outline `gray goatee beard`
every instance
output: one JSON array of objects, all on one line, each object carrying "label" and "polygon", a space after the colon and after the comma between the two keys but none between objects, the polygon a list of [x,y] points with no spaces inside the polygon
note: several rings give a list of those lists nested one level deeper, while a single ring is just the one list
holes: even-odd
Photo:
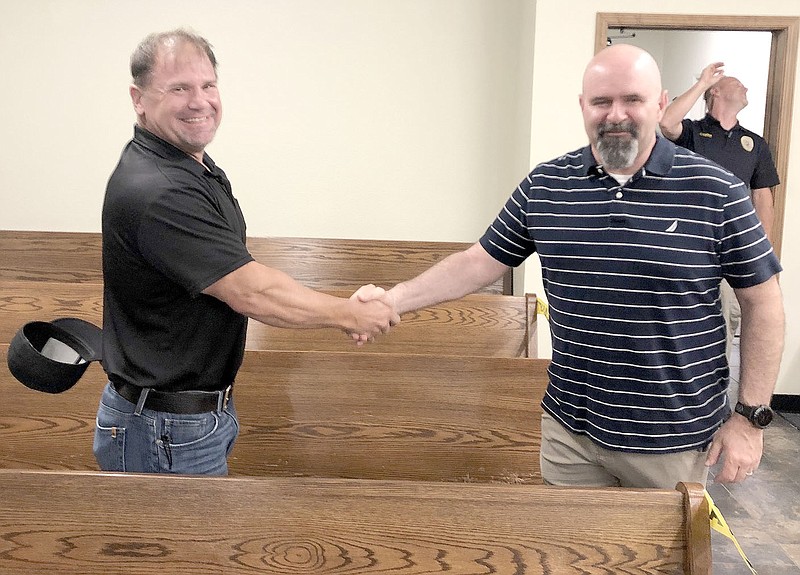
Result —
[{"label": "gray goatee beard", "polygon": [[[638,131],[635,125],[631,122],[615,123],[609,123],[601,124],[597,130],[598,136],[596,144],[596,148],[604,167],[610,171],[625,169],[632,165],[639,152]],[[613,136],[605,136],[608,131],[625,131],[631,134],[632,138],[624,138]]]}]

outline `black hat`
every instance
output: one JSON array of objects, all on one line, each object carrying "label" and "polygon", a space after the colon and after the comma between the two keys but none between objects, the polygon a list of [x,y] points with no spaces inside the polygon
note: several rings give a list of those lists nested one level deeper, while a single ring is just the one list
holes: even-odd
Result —
[{"label": "black hat", "polygon": [[60,318],[50,322],[36,321],[25,324],[15,335],[10,344],[7,356],[8,367],[13,376],[26,386],[34,390],[50,393],[60,393],[74,386],[86,370],[91,362],[102,359],[102,330],[93,324],[77,318]]}]

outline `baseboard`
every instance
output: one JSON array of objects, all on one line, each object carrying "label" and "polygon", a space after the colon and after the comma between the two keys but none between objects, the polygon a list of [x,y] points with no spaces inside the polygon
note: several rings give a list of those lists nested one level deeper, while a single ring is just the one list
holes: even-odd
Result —
[{"label": "baseboard", "polygon": [[796,413],[800,413],[800,395],[777,394],[772,396],[771,406],[774,410],[778,411]]}]

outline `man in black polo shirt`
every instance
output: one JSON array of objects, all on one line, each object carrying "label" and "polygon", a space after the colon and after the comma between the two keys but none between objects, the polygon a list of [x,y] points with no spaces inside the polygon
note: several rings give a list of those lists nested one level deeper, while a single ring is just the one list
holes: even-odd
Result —
[{"label": "man in black polo shirt", "polygon": [[102,470],[163,473],[227,474],[227,457],[239,430],[232,398],[232,386],[243,357],[248,317],[275,326],[291,328],[333,327],[344,330],[363,342],[389,329],[400,317],[384,304],[339,298],[308,289],[280,271],[257,263],[246,249],[246,224],[226,175],[205,152],[220,122],[222,109],[217,86],[216,59],[208,41],[183,29],[147,36],[130,57],[133,82],[129,89],[137,119],[133,140],[127,144],[107,186],[102,215],[104,285],[103,366],[109,378],[98,409],[94,453]]},{"label": "man in black polo shirt", "polygon": [[[660,126],[662,134],[677,144],[704,156],[732,172],[749,187],[754,208],[768,237],[772,234],[774,214],[774,201],[771,187],[780,183],[778,175],[767,143],[762,137],[740,125],[737,116],[748,104],[746,87],[736,78],[724,75],[723,62],[714,62],[705,67],[696,83],[687,91],[673,100],[665,111]],[[734,334],[738,329],[740,321],[739,307],[730,287],[724,281],[722,292],[723,305],[728,331],[728,352]],[[707,115],[701,120],[683,119],[701,96],[706,100]]]}]

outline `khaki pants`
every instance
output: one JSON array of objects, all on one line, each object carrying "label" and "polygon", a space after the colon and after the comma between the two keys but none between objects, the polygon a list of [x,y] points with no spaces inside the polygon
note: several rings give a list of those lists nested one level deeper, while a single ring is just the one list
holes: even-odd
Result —
[{"label": "khaki pants", "polygon": [[679,481],[706,484],[709,469],[705,465],[706,451],[694,450],[676,453],[658,454],[630,453],[604,449],[585,436],[572,433],[548,413],[542,415],[542,443],[540,453],[540,466],[545,483],[554,485],[598,487],[610,486],[673,489]]}]

